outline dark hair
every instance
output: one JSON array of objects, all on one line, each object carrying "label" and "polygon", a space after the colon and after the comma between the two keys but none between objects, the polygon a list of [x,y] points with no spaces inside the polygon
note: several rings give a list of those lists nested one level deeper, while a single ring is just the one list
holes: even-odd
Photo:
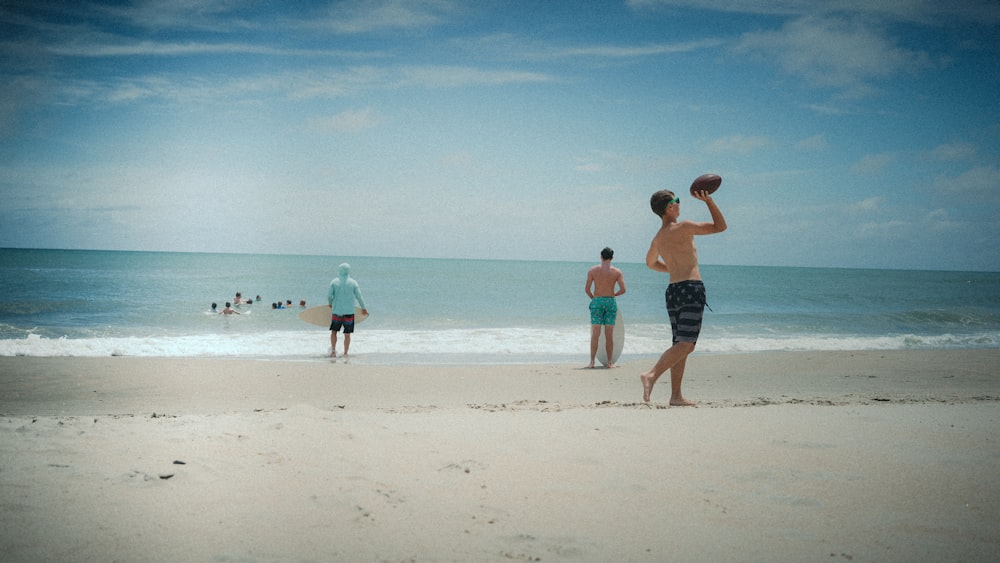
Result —
[{"label": "dark hair", "polygon": [[674,199],[675,195],[674,193],[668,190],[660,190],[653,194],[650,199],[650,205],[653,213],[662,218],[670,201]]},{"label": "dark hair", "polygon": [[609,260],[613,259],[614,251],[609,247],[605,247],[601,252],[601,256],[603,260]]}]

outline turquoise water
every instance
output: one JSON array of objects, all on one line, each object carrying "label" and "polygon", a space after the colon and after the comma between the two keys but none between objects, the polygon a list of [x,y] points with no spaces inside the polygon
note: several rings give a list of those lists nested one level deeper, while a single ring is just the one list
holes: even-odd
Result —
[{"label": "turquoise water", "polygon": [[[372,316],[359,326],[351,347],[357,361],[400,363],[507,363],[587,360],[590,318],[584,284],[589,263],[356,257],[2,249],[0,253],[0,355],[232,357],[309,360],[326,356],[329,333],[297,320],[298,302],[304,299],[310,306],[324,303],[326,290],[341,261],[350,262]],[[991,348],[1000,346],[1000,273],[717,266],[703,266],[709,302],[699,353],[722,353],[788,350]],[[629,292],[618,300],[627,325],[623,360],[657,356],[671,341],[662,298],[667,278],[638,264],[620,263]],[[262,301],[240,307],[241,316],[222,316],[209,313],[212,301],[220,308],[238,292]],[[273,310],[271,302],[293,300],[292,310]]]}]

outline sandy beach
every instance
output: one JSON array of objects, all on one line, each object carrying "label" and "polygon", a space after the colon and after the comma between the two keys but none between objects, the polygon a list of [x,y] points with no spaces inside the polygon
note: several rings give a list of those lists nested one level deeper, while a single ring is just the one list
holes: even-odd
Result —
[{"label": "sandy beach", "polygon": [[0,358],[0,552],[4,561],[984,561],[1000,560],[1000,350],[807,352],[691,357],[684,392],[699,408],[668,407],[669,381],[664,378],[644,405],[639,375],[650,362],[627,360],[616,370],[584,370],[572,365],[460,366],[394,366],[353,363],[131,358]]}]

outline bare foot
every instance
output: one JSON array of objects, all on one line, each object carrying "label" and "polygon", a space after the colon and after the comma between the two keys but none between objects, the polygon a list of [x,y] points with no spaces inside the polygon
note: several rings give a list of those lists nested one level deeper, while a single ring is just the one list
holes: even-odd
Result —
[{"label": "bare foot", "polygon": [[671,398],[669,404],[672,406],[690,406],[697,407],[697,403],[686,399],[682,397],[677,398]]},{"label": "bare foot", "polygon": [[586,365],[584,369],[594,369],[595,367],[594,363],[592,361],[587,367]]},{"label": "bare foot", "polygon": [[644,402],[650,402],[650,397],[654,382],[653,382],[651,377],[648,376],[648,374],[641,374],[641,380],[643,387],[643,398]]},{"label": "bare foot", "polygon": [[605,366],[608,369],[613,369],[618,367],[618,366],[612,363],[610,363]]}]

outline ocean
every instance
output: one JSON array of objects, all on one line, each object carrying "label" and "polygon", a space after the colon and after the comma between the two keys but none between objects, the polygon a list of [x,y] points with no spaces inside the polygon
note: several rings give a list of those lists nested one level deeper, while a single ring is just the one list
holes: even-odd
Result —
[{"label": "ocean", "polygon": [[[387,364],[587,363],[589,354],[589,301],[584,291],[587,270],[594,262],[522,261],[21,249],[0,249],[0,356],[106,356],[205,357],[316,361],[329,354],[329,332],[297,319],[301,299],[309,306],[324,304],[327,287],[341,262],[349,262],[372,317],[358,325],[351,346],[352,362]],[[697,353],[718,354],[772,351],[939,349],[997,348],[1000,344],[1000,273],[731,266],[702,266],[709,304]],[[650,271],[642,264],[614,262],[624,273],[628,293],[619,298],[626,333],[622,361],[656,358],[670,343],[670,330],[664,307],[665,275]],[[220,311],[238,292],[261,301],[238,307],[239,315],[212,314],[213,301]],[[292,300],[290,309],[273,309],[272,302]]]}]

